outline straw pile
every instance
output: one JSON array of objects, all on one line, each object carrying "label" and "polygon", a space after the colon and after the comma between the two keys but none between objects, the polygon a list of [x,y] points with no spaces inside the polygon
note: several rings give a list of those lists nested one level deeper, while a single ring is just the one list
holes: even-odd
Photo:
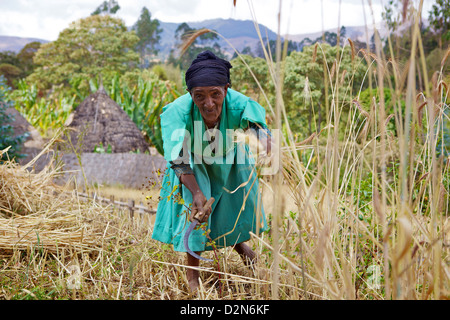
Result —
[{"label": "straw pile", "polygon": [[[53,178],[62,172],[53,160],[45,169],[38,173],[30,172],[24,169],[30,165],[20,166],[12,161],[7,161],[0,165],[0,249],[23,249],[39,247],[51,251],[56,251],[60,248],[67,247],[92,251],[100,249],[101,243],[100,238],[107,236],[104,232],[104,227],[106,220],[105,209],[96,203],[80,201],[75,191],[67,192],[64,187],[56,185],[52,182]],[[32,161],[34,161],[47,150],[45,150]]]}]

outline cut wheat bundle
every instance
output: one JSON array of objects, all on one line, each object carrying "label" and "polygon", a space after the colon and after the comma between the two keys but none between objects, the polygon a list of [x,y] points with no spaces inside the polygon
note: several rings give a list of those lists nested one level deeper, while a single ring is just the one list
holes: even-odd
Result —
[{"label": "cut wheat bundle", "polygon": [[[63,247],[69,247],[79,250],[93,251],[101,249],[105,239],[110,238],[117,228],[112,227],[116,224],[109,208],[92,201],[80,201],[76,189],[69,193],[65,186],[56,185],[53,181],[61,172],[61,167],[52,159],[45,169],[38,173],[28,171],[26,166],[21,166],[13,161],[6,161],[0,164],[0,249],[25,249],[35,247],[43,248],[53,252]],[[4,149],[1,153],[7,152]],[[106,225],[111,225],[107,229]]]}]

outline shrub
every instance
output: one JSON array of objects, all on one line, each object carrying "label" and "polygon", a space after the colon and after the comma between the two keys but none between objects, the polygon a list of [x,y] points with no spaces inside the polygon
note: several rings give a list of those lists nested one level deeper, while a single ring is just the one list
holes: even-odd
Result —
[{"label": "shrub", "polygon": [[[27,137],[28,133],[20,135],[14,136],[14,130],[11,124],[14,119],[12,115],[6,113],[6,109],[13,107],[12,102],[7,99],[7,94],[11,89],[6,85],[6,81],[4,76],[0,75],[0,151],[1,151],[9,147],[11,147],[8,151],[8,156],[10,159],[17,158],[21,158],[26,155],[20,153],[21,145]],[[6,159],[6,154],[0,154],[0,163]]]}]

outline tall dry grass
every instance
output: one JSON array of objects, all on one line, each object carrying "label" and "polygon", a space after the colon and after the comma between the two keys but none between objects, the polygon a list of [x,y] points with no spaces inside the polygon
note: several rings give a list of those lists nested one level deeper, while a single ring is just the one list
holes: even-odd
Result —
[{"label": "tall dry grass", "polygon": [[[278,41],[275,63],[267,53],[267,62],[272,72],[276,93],[275,128],[281,129],[282,120],[287,132],[282,143],[283,178],[277,175],[273,180],[279,192],[275,194],[274,201],[279,206],[273,210],[272,233],[272,246],[262,239],[261,244],[273,251],[272,298],[290,299],[290,291],[281,286],[288,283],[296,283],[302,290],[301,298],[340,299],[448,299],[450,295],[449,237],[450,225],[448,217],[448,159],[437,155],[437,138],[443,136],[448,94],[442,71],[448,55],[444,56],[440,68],[430,82],[426,77],[427,72],[418,24],[422,6],[421,1],[413,23],[411,56],[407,65],[403,68],[393,59],[388,61],[383,55],[380,38],[376,37],[376,53],[363,50],[355,54],[352,41],[345,45],[352,45],[352,58],[367,61],[369,82],[377,85],[379,101],[374,100],[369,111],[364,111],[358,102],[358,96],[340,95],[352,84],[341,83],[340,58],[338,54],[330,71],[324,63],[324,80],[330,85],[331,91],[325,137],[314,140],[307,146],[317,160],[317,166],[306,168],[297,155],[303,151],[294,144],[283,103],[281,42]],[[371,172],[370,187],[372,195],[369,214],[361,219],[361,208],[358,201],[363,191],[362,181],[366,180]],[[280,184],[289,186],[299,209],[290,215],[283,211]],[[394,93],[394,114],[387,116],[384,95],[384,86],[388,86]],[[419,71],[424,75],[425,92],[417,91],[416,80]],[[387,130],[389,119],[395,119],[397,136]],[[350,106],[348,119],[341,119],[345,106]],[[357,120],[362,118],[365,123],[363,130],[359,129]],[[395,171],[388,171],[390,163],[397,163]],[[400,109],[404,98],[405,110]],[[320,44],[317,53],[321,54]],[[417,70],[418,64],[423,70]]]}]

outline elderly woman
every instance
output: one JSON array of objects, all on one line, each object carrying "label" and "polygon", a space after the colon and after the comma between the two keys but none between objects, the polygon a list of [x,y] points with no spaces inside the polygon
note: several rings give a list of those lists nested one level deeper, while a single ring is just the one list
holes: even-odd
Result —
[{"label": "elderly woman", "polygon": [[[161,115],[161,125],[165,158],[168,164],[163,180],[152,238],[165,243],[173,244],[175,251],[187,252],[183,242],[183,238],[195,214],[200,215],[199,221],[207,224],[205,230],[196,228],[189,237],[189,248],[199,254],[204,251],[231,246],[240,254],[246,264],[251,263],[255,260],[255,253],[244,243],[250,239],[250,231],[256,234],[268,229],[258,190],[257,174],[247,145],[236,142],[235,133],[251,128],[255,129],[261,139],[270,140],[270,135],[266,125],[264,108],[254,101],[230,88],[230,73],[231,65],[228,61],[218,58],[208,50],[198,55],[187,71],[185,77],[188,93],[166,106]],[[194,291],[199,285],[199,271],[188,268],[187,273],[190,289]],[[199,266],[199,258],[187,253],[187,265],[195,267]],[[215,198],[211,206],[205,206],[209,198]]]}]

